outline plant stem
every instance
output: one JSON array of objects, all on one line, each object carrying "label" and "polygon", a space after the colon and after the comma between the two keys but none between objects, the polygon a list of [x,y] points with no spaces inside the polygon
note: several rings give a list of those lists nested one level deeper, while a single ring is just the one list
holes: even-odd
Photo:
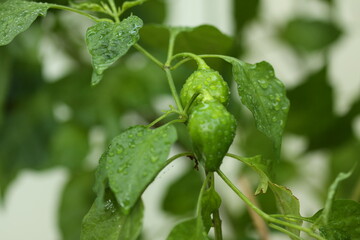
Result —
[{"label": "plant stem", "polygon": [[179,31],[170,31],[169,44],[168,48],[167,59],[165,65],[166,67],[170,67],[171,62],[173,54],[174,47],[176,36],[178,35]]},{"label": "plant stem", "polygon": [[185,106],[184,111],[186,113],[187,113],[193,103],[200,93],[195,93],[191,98],[187,105]]},{"label": "plant stem", "polygon": [[140,52],[147,57],[153,62],[157,65],[162,69],[164,69],[164,64],[161,62],[150,53],[138,44],[134,44],[133,46]]},{"label": "plant stem", "polygon": [[305,228],[301,226],[284,221],[274,218],[264,212],[257,207],[239,190],[225,175],[221,170],[217,170],[218,175],[222,178],[227,185],[251,208],[266,221],[274,223],[291,228],[299,230],[305,232],[310,236],[314,237],[315,239],[322,240],[327,240],[322,237],[314,233],[311,229]]},{"label": "plant stem", "polygon": [[200,69],[209,69],[209,67],[203,59],[197,55],[192,53],[184,52],[185,53],[180,53],[173,56],[172,59],[172,60],[179,57],[183,57],[184,58],[189,57],[193,59],[197,62],[199,70]]},{"label": "plant stem", "polygon": [[291,236],[293,238],[300,240],[304,240],[304,239],[287,230],[274,224],[269,224],[269,228],[270,227],[286,234],[289,236]]},{"label": "plant stem", "polygon": [[[215,235],[215,239],[217,240],[221,240],[223,239],[222,234],[222,222],[220,217],[219,208],[212,213],[213,219],[214,229]],[[214,173],[212,172],[208,174],[211,174],[211,184],[215,190],[215,182]]]},{"label": "plant stem", "polygon": [[220,170],[217,170],[218,175],[222,178],[227,185],[241,198],[248,206],[252,208],[255,212],[266,220],[269,220],[267,219],[271,217],[265,213],[252,203],[235,185],[227,178],[223,172],[219,169]]},{"label": "plant stem", "polygon": [[193,153],[191,152],[186,152],[178,154],[177,154],[168,159],[165,164],[166,165],[170,164],[172,162],[178,158],[185,156],[193,156]]},{"label": "plant stem", "polygon": [[272,214],[269,216],[276,218],[282,218],[286,219],[290,221],[300,221],[298,220],[305,221],[310,223],[314,223],[315,222],[306,217],[295,216],[291,215],[276,214]]},{"label": "plant stem", "polygon": [[168,82],[171,92],[176,104],[179,111],[182,112],[183,112],[183,108],[181,104],[181,102],[177,93],[177,92],[172,76],[171,72],[169,68],[165,67],[165,71]]},{"label": "plant stem", "polygon": [[119,15],[120,17],[120,12],[119,14],[117,7],[116,9],[116,5],[114,1],[115,0],[108,0],[109,4],[110,4],[111,12],[109,12],[109,14],[111,13],[111,15],[115,20],[116,23],[119,23],[120,22]]},{"label": "plant stem", "polygon": [[[103,21],[105,20],[101,19],[100,19],[92,15],[77,9],[66,6],[55,4],[48,4],[50,8],[56,9],[69,11],[80,14],[81,15],[85,16],[92,20],[96,22]],[[108,19],[106,20],[110,21],[112,20]]]},{"label": "plant stem", "polygon": [[154,125],[165,118],[172,113],[173,113],[173,111],[169,111],[167,112],[158,118],[154,120],[154,121],[147,125],[148,128],[152,127]]}]

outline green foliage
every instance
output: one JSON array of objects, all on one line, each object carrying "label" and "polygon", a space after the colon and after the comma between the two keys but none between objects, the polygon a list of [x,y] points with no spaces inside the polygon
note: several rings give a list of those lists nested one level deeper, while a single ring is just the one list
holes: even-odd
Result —
[{"label": "green foliage", "polygon": [[92,190],[92,186],[94,181],[94,172],[92,171],[90,172],[78,172],[73,174],[70,179],[66,184],[63,190],[62,196],[58,213],[58,220],[62,235],[63,239],[74,240],[80,239],[80,236],[82,220],[85,215],[89,210],[95,197],[95,195]]},{"label": "green foliage", "polygon": [[[68,170],[70,177],[63,190],[58,212],[59,225],[63,239],[114,239],[136,240],[146,238],[141,236],[144,208],[141,195],[167,165],[181,157],[193,159],[192,168],[168,185],[161,204],[164,211],[177,217],[192,217],[178,223],[169,233],[167,239],[210,239],[209,233],[212,228],[216,240],[223,239],[220,212],[221,199],[214,186],[214,176],[220,177],[248,208],[259,216],[273,229],[287,235],[292,239],[303,239],[303,233],[317,240],[358,239],[360,235],[359,222],[359,203],[351,200],[335,200],[336,191],[342,197],[359,200],[359,167],[354,165],[358,156],[359,142],[352,128],[360,112],[359,98],[342,117],[335,115],[333,87],[329,84],[327,63],[286,93],[284,84],[275,76],[273,67],[267,62],[250,64],[238,59],[240,52],[246,52],[242,39],[250,22],[259,14],[260,1],[234,1],[235,38],[225,35],[213,26],[205,25],[194,27],[170,27],[162,25],[166,14],[165,1],[157,0],[114,1],[85,0],[70,2],[70,6],[64,6],[65,1],[50,0],[46,3],[17,0],[0,2],[0,46],[9,45],[0,49],[0,189],[3,197],[12,181],[24,168],[41,170],[59,166]],[[326,150],[329,155],[330,174],[326,183],[330,187],[328,192],[318,190],[319,197],[327,199],[324,208],[310,218],[300,216],[300,202],[285,185],[287,180],[299,180],[301,153],[287,154],[278,165],[274,165],[280,157],[283,134],[295,134],[309,141],[302,154],[311,154],[313,150]],[[332,19],[325,21],[302,17],[291,20],[275,31],[274,37],[282,38],[292,49],[301,54],[327,50],[337,40],[342,32]],[[55,82],[45,81],[43,67],[38,56],[45,33],[55,46],[72,60],[72,68]],[[234,234],[229,239],[256,239],[257,224],[253,225],[248,211],[237,212],[223,203],[221,214]],[[220,169],[224,156],[236,159],[248,167],[241,170],[241,177],[251,179],[249,192],[254,191],[259,204],[255,205]],[[95,22],[86,30],[85,41],[74,34],[77,30],[55,11],[48,24],[40,24],[36,17],[45,15],[49,9],[72,11]],[[102,155],[94,177],[95,170],[87,161],[98,149],[100,134],[108,147]],[[175,102],[160,117],[152,104],[171,95]],[[126,112],[149,124],[130,127],[123,117]],[[236,134],[237,140],[232,149],[252,157],[243,157],[227,152]],[[86,46],[92,58],[92,66],[82,57]],[[328,183],[341,171],[352,169],[353,173],[340,174],[333,184]],[[176,142],[176,150],[186,151],[169,157],[170,150]],[[231,79],[237,85],[238,93],[230,91]],[[106,79],[95,88],[89,88],[92,68],[92,86]],[[252,182],[252,171],[260,179]],[[32,25],[32,30],[17,36]],[[289,98],[293,106],[289,113]],[[194,71],[194,66],[193,59],[199,67]],[[268,188],[272,189],[273,195],[268,194]],[[337,189],[343,180],[342,189]],[[252,111],[252,117],[245,109]],[[68,112],[62,116],[59,111]]]},{"label": "green foliage", "polygon": [[[276,200],[277,206],[281,214],[285,215],[289,215],[297,217],[301,217],[300,212],[300,204],[298,199],[292,194],[291,190],[287,189],[286,187],[275,184],[270,182],[270,184],[269,185],[274,195]],[[300,234],[300,231],[296,229],[289,228],[287,227],[289,231],[293,233],[297,236],[301,235]],[[299,221],[295,221],[295,224],[302,226],[302,221],[297,220]],[[295,238],[291,237],[293,238],[291,239],[297,239]]]},{"label": "green foliage", "polygon": [[9,0],[0,5],[0,35],[2,36],[0,39],[0,46],[6,45],[12,41],[17,35],[23,32],[29,28],[31,24],[35,21],[38,16],[45,16],[50,5],[44,3],[40,3],[30,2],[22,0]]},{"label": "green foliage", "polygon": [[79,239],[84,240],[106,239],[113,240],[121,239],[128,240],[136,240],[140,233],[142,225],[142,220],[144,208],[141,199],[136,203],[129,214],[123,214],[121,209],[118,205],[116,200],[111,191],[107,190],[104,197],[104,206],[99,206],[95,202],[88,213],[84,218],[82,226],[81,238]]},{"label": "green foliage", "polygon": [[[166,240],[172,240],[189,239],[193,240],[204,239],[208,240],[209,238],[207,235],[212,225],[212,221],[211,214],[219,208],[221,203],[221,198],[216,192],[212,183],[208,189],[204,189],[204,184],[200,193],[197,210],[197,217],[182,222],[176,225],[172,230]],[[207,181],[204,182],[206,185]]]},{"label": "green foliage", "polygon": [[294,19],[288,23],[282,33],[282,37],[297,50],[306,51],[313,51],[325,48],[335,41],[340,35],[340,31],[338,27],[332,23],[323,21],[310,19],[306,18],[297,18],[299,19]]},{"label": "green foliage", "polygon": [[[317,226],[322,233],[325,238],[331,240],[346,240],[357,239],[360,235],[360,229],[359,225],[360,217],[360,203],[350,200],[335,200],[332,204],[331,210],[328,214],[328,217],[326,223],[321,223]],[[311,219],[317,220],[323,216],[324,210],[321,210],[315,214]]]},{"label": "green foliage", "polygon": [[164,197],[162,201],[162,206],[163,210],[174,215],[179,215],[181,216],[190,213],[195,209],[197,200],[197,195],[200,189],[202,184],[202,180],[198,173],[193,169],[192,168],[174,182],[169,185],[166,191],[166,195]]},{"label": "green foliage", "polygon": [[103,72],[129,50],[129,48],[137,42],[139,38],[138,32],[143,24],[141,19],[135,16],[130,16],[129,18],[125,19],[119,23],[105,22],[100,22],[89,28],[86,34],[86,40],[89,51],[92,56],[94,71],[92,79],[92,84],[95,85],[101,80]]},{"label": "green foliage", "polygon": [[285,88],[282,82],[276,78],[272,66],[266,62],[262,62],[255,64],[249,64],[230,58],[225,58],[225,60],[233,64],[233,71],[234,79],[238,85],[238,91],[242,102],[253,114],[256,123],[257,129],[263,133],[273,141],[275,149],[277,153],[277,157],[279,157],[281,145],[281,141],[283,132],[287,118],[287,114],[289,110],[289,101],[286,96]]},{"label": "green foliage", "polygon": [[166,49],[168,45],[168,41],[171,31],[179,32],[176,38],[175,42],[174,51],[175,53],[186,52],[191,52],[197,54],[204,54],[208,53],[219,54],[225,54],[229,52],[233,44],[233,40],[228,36],[220,32],[217,28],[208,25],[204,25],[197,27],[192,28],[188,27],[175,28],[171,28],[160,25],[145,25],[140,31],[141,41],[144,45],[152,48],[161,49]]},{"label": "green foliage", "polygon": [[145,189],[162,169],[167,165],[167,157],[169,153],[171,145],[176,141],[176,129],[172,126],[166,126],[151,130],[143,126],[136,126],[128,129],[112,140],[107,150],[102,157],[98,168],[95,189],[97,193],[99,201],[102,201],[102,197],[107,186],[109,186],[122,210],[126,214],[131,210]]}]

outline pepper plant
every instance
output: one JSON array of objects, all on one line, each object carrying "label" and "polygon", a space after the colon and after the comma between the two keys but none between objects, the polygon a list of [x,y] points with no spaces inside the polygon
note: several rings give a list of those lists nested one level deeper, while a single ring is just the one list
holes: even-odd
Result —
[{"label": "pepper plant", "polygon": [[[93,21],[93,25],[87,29],[85,38],[87,48],[91,56],[93,71],[90,84],[94,86],[106,80],[105,72],[132,48],[137,50],[162,70],[168,84],[175,105],[165,109],[163,114],[146,125],[136,125],[117,133],[101,157],[95,174],[96,180],[94,188],[96,198],[91,208],[83,219],[81,233],[81,240],[115,239],[122,240],[138,239],[141,233],[144,208],[142,194],[160,172],[173,161],[193,160],[195,172],[203,177],[194,216],[182,221],[169,230],[167,240],[188,239],[223,239],[221,213],[221,198],[216,189],[215,178],[222,179],[239,198],[244,203],[267,223],[269,227],[286,235],[293,239],[358,239],[359,235],[360,208],[358,203],[348,200],[334,200],[335,192],[339,183],[350,176],[351,172],[341,173],[332,185],[324,208],[311,217],[301,217],[299,201],[289,189],[276,183],[273,176],[280,158],[282,137],[290,105],[283,83],[276,77],[273,67],[265,61],[251,64],[231,56],[213,53],[210,46],[208,53],[197,54],[197,48],[202,47],[197,37],[211,37],[210,41],[225,36],[212,26],[188,27],[170,27],[162,25],[148,25],[138,16],[129,13],[132,8],[144,4],[146,0],[126,1],[119,5],[113,0],[101,2],[70,2],[69,6],[20,0],[8,0],[0,5],[0,46],[7,45],[19,34],[28,29],[38,16],[45,16],[47,12],[53,9],[68,11],[83,15]],[[237,134],[241,134],[237,128],[239,122],[229,109],[230,97],[238,94],[243,105],[251,111],[257,128],[262,133],[271,141],[273,152],[272,159],[265,159],[260,155],[243,157],[229,152],[229,148]],[[261,209],[238,188],[220,168],[225,157],[241,162],[256,173],[260,179],[254,195],[261,195],[271,190],[275,197],[279,212],[272,215]],[[225,81],[222,73],[212,68],[210,62],[215,59],[222,61],[232,67],[232,79],[237,87],[237,92],[230,91],[231,81]],[[178,125],[186,128],[186,141],[191,143],[186,151],[169,157],[170,150],[178,140]],[[174,72],[190,62],[196,63],[180,91],[176,88],[176,82],[185,80],[175,78]],[[143,46],[141,42],[153,44],[153,48],[159,47],[159,43],[166,43],[167,48],[164,55],[157,56]],[[190,39],[190,47],[183,43],[185,39]],[[214,233],[209,235],[211,228]]]}]

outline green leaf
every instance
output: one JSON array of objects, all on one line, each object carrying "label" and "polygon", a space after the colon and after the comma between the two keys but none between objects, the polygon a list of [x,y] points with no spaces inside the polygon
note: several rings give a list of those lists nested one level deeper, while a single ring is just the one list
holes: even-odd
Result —
[{"label": "green leaf", "polygon": [[260,178],[260,182],[256,190],[255,195],[262,193],[266,193],[268,188],[269,178],[267,174],[267,166],[263,161],[261,156],[260,155],[249,158],[237,157],[235,158],[244,163],[250,167],[255,171],[256,171]]},{"label": "green leaf", "polygon": [[122,6],[121,10],[123,11],[121,12],[124,12],[129,9],[138,5],[140,5],[147,1],[148,0],[136,0],[132,1],[125,1]]},{"label": "green leaf", "polygon": [[211,178],[207,178],[203,184],[203,188],[207,186],[210,181],[211,185],[209,188],[201,190],[198,202],[197,217],[182,222],[176,225],[172,230],[166,240],[180,240],[184,239],[197,240],[209,240],[208,233],[213,224],[212,216],[213,212],[218,210],[221,204],[221,198],[215,190],[214,185],[211,179],[213,176],[213,174]]},{"label": "green leaf", "polygon": [[103,72],[108,68],[122,56],[127,53],[130,47],[136,43],[139,39],[139,31],[143,24],[142,20],[138,17],[133,15],[117,23],[115,23],[104,21],[98,23],[88,29],[86,35],[86,41],[88,49],[92,57],[92,61],[94,72],[92,80],[92,84],[95,85],[101,80]]},{"label": "green leaf", "polygon": [[[291,190],[287,189],[286,187],[275,184],[276,183],[269,182],[270,189],[271,189],[274,195],[276,200],[277,206],[281,214],[285,215],[289,215],[301,217],[300,212],[300,207],[299,200],[292,194]],[[293,233],[298,236],[300,236],[300,231],[292,228],[287,228],[287,230]],[[295,223],[301,226],[302,225],[302,221],[296,221]],[[291,239],[295,239],[297,238],[293,238]]]},{"label": "green leaf", "polygon": [[327,47],[338,39],[341,33],[340,29],[333,23],[320,20],[311,19],[303,18],[297,18],[299,19],[294,19],[288,22],[287,26],[283,29],[281,34],[284,39],[295,48],[299,50],[314,51],[322,49]]},{"label": "green leaf", "polygon": [[160,50],[158,49],[166,50],[168,46],[170,31],[177,31],[179,32],[175,41],[174,53],[187,52],[191,52],[197,54],[207,54],[211,53],[216,54],[227,54],[230,50],[233,45],[233,41],[232,38],[222,33],[216,28],[214,26],[206,25],[202,25],[194,28],[186,27],[177,28],[172,27],[168,27],[161,25],[157,25],[154,24],[150,25],[146,25],[140,30],[141,40],[147,47],[151,47]]},{"label": "green leaf", "polygon": [[221,202],[221,198],[217,192],[216,192],[213,183],[210,188],[206,189],[201,197],[201,216],[203,225],[206,233],[208,233],[213,224],[212,221],[212,216],[211,218],[212,213],[220,208]]},{"label": "green leaf", "polygon": [[188,220],[187,220],[180,223],[175,226],[172,230],[167,238],[167,240],[185,240],[183,239],[192,240],[209,240],[208,235],[204,232],[204,228],[200,219],[198,218],[193,218]]},{"label": "green leaf", "polygon": [[0,4],[0,46],[6,45],[12,41],[17,35],[23,32],[30,27],[31,24],[35,21],[38,16],[45,16],[49,7],[49,5],[45,3],[41,3],[31,2],[20,0],[9,0],[4,3]]},{"label": "green leaf", "polygon": [[4,110],[3,111],[5,100],[6,100],[7,92],[10,80],[11,61],[10,60],[3,48],[1,49],[0,50],[0,55],[2,56],[0,59],[0,126],[1,126],[3,118]]},{"label": "green leaf", "polygon": [[100,199],[106,186],[107,181],[124,213],[129,212],[139,198],[142,193],[146,188],[154,179],[157,175],[166,165],[171,146],[177,140],[176,130],[172,125],[161,127],[153,130],[143,126],[138,126],[132,127],[126,130],[121,134],[113,139],[107,150],[102,156],[98,169],[95,189]]},{"label": "green leaf", "polygon": [[273,68],[269,63],[263,61],[255,64],[248,64],[234,58],[228,57],[222,57],[233,65],[233,74],[235,82],[238,84],[238,91],[242,102],[253,114],[256,124],[258,130],[265,134],[272,141],[278,157],[280,152],[282,136],[286,121],[290,105],[289,101],[286,96],[286,91],[282,82],[276,78]]},{"label": "green leaf", "polygon": [[56,129],[56,130],[52,135],[50,142],[50,155],[51,161],[55,164],[67,167],[69,170],[76,171],[80,169],[83,165],[83,161],[88,153],[89,148],[88,143],[88,138],[87,133],[80,127],[74,124],[65,124]]},{"label": "green leaf", "polygon": [[66,185],[63,191],[58,212],[59,223],[59,227],[62,235],[62,239],[71,240],[76,240],[80,239],[81,226],[82,220],[88,211],[91,206],[94,199],[95,199],[95,195],[92,190],[94,179],[94,172],[93,171],[89,172],[78,172],[72,175],[70,179]]},{"label": "green leaf", "polygon": [[332,208],[332,206],[335,196],[339,183],[344,180],[350,177],[351,176],[353,171],[351,171],[347,173],[340,173],[330,187],[328,193],[327,199],[325,205],[325,206],[321,215],[318,219],[317,222],[318,220],[321,224],[325,225],[327,224],[329,220],[329,216]]},{"label": "green leaf", "polygon": [[[360,235],[360,203],[350,200],[335,200],[332,205],[331,209],[328,213],[327,223],[321,223],[316,226],[327,240],[346,240],[359,239]],[[319,222],[319,218],[323,218],[322,217],[324,213],[324,208],[315,214],[311,219],[315,220],[315,222]]]},{"label": "green leaf", "polygon": [[190,213],[195,209],[197,201],[197,196],[200,190],[202,183],[201,177],[198,172],[192,168],[174,182],[169,185],[167,189],[164,197],[162,202],[162,206],[163,210],[174,215],[184,215]]},{"label": "green leaf", "polygon": [[144,209],[142,201],[140,199],[137,203],[133,208],[130,213],[126,215],[122,213],[121,209],[116,200],[115,197],[110,190],[107,190],[105,196],[105,203],[102,207],[95,203],[91,208],[88,213],[84,218],[82,225],[81,236],[80,240],[97,240],[101,239],[114,240],[136,240],[141,232],[142,224],[143,213]]}]

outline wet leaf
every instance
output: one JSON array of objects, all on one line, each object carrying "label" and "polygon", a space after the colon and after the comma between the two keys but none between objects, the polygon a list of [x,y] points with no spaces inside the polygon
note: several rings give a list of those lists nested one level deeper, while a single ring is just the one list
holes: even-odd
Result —
[{"label": "wet leaf", "polygon": [[248,64],[234,58],[228,57],[223,57],[223,59],[229,62],[233,65],[233,77],[238,86],[238,92],[242,102],[253,114],[257,129],[266,135],[273,142],[277,157],[279,159],[283,131],[285,126],[290,105],[288,98],[286,96],[286,91],[282,82],[277,78],[271,65],[266,62],[261,62],[254,64]]},{"label": "wet leaf", "polygon": [[[350,200],[335,200],[332,205],[331,209],[328,213],[327,223],[321,223],[316,226],[327,240],[346,240],[359,239],[360,235],[360,203]],[[312,218],[316,222],[320,222],[317,220],[323,216],[324,209],[317,212]]]},{"label": "wet leaf", "polygon": [[49,5],[45,3],[39,3],[20,0],[9,0],[4,3],[0,4],[0,46],[5,45],[9,43],[19,34],[23,32],[29,28],[31,24],[35,21],[38,16],[45,16],[49,7]]},{"label": "wet leaf", "polygon": [[140,199],[134,206],[130,213],[126,215],[122,213],[122,211],[111,191],[107,189],[105,196],[105,202],[103,206],[99,206],[98,204],[94,203],[90,210],[83,220],[80,240],[97,240],[101,239],[114,240],[136,240],[141,232],[143,215],[144,209],[142,201]]},{"label": "wet leaf", "polygon": [[[289,215],[301,217],[300,212],[300,207],[299,200],[292,194],[291,190],[287,189],[286,187],[282,186],[269,182],[270,189],[271,189],[275,197],[277,206],[281,214],[285,215]],[[297,236],[300,236],[300,231],[292,228],[287,228],[287,230],[293,233]],[[302,225],[302,221],[298,221],[294,222],[291,222],[297,224],[301,226]],[[291,239],[295,239],[297,238],[293,238]]]},{"label": "wet leaf", "polygon": [[94,70],[92,78],[92,84],[95,85],[101,80],[103,72],[108,68],[122,56],[127,53],[130,47],[136,43],[139,39],[139,31],[143,24],[142,20],[138,17],[133,15],[117,23],[105,21],[99,22],[87,30],[86,37],[87,48],[92,56],[92,62]]},{"label": "wet leaf", "polygon": [[137,201],[145,189],[154,179],[157,175],[166,165],[171,146],[177,140],[176,129],[171,125],[158,128],[153,130],[143,126],[135,126],[128,129],[118,136],[113,139],[107,150],[102,157],[98,168],[95,189],[98,195],[100,202],[102,197],[107,181],[117,200],[124,213],[128,213]]},{"label": "wet leaf", "polygon": [[92,171],[90,172],[78,172],[72,175],[70,179],[66,185],[63,191],[58,212],[58,216],[59,226],[63,239],[70,240],[76,240],[80,239],[81,226],[82,220],[88,211],[92,204],[95,198],[95,194],[93,193],[92,188],[94,180],[94,172]]}]

